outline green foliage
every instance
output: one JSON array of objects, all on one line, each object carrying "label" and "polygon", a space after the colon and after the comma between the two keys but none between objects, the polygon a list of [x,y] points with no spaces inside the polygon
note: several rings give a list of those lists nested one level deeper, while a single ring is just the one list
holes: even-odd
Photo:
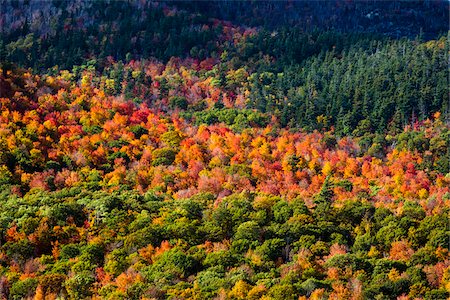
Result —
[{"label": "green foliage", "polygon": [[71,298],[78,299],[83,299],[88,297],[92,295],[91,287],[95,281],[94,277],[91,273],[87,271],[83,271],[83,272],[76,274],[72,277],[66,280],[64,284],[68,294]]},{"label": "green foliage", "polygon": [[279,257],[281,257],[282,252],[281,250],[284,245],[285,247],[285,241],[281,239],[268,239],[263,242],[261,246],[259,246],[254,250],[258,253],[266,260],[275,260]]},{"label": "green foliage", "polygon": [[119,248],[114,250],[106,256],[105,270],[109,273],[115,275],[113,276],[117,276],[126,270],[129,265],[128,256],[128,254],[124,248]]},{"label": "green foliage", "polygon": [[332,189],[332,185],[330,182],[330,176],[327,176],[324,182],[320,191],[316,196],[314,200],[314,201],[317,206],[315,210],[315,213],[322,218],[326,218],[328,215],[329,210],[331,206],[331,202],[334,195],[334,193]]},{"label": "green foliage", "polygon": [[155,284],[159,282],[169,281],[186,278],[190,275],[195,272],[198,266],[198,262],[191,256],[186,254],[179,249],[175,248],[174,249],[164,252],[161,256],[156,263],[146,268],[144,272],[145,276],[150,282],[154,282]]},{"label": "green foliage", "polygon": [[22,299],[27,297],[31,297],[34,293],[38,283],[38,280],[34,278],[27,278],[27,279],[15,282],[11,287],[10,290],[10,295],[11,299]]},{"label": "green foliage", "polygon": [[196,124],[207,124],[224,123],[234,129],[240,131],[246,128],[253,127],[265,127],[268,123],[268,117],[262,113],[251,110],[247,110],[245,109],[241,110],[224,108],[215,108],[204,111],[194,113],[195,120]]},{"label": "green foliage", "polygon": [[[55,205],[54,209],[40,208],[49,212],[40,216],[51,216],[55,221],[71,215],[73,211],[105,209],[113,214],[93,227],[102,232],[102,239],[110,241],[106,247],[101,243],[66,243],[59,246],[58,257],[43,254],[39,261],[46,266],[46,271],[36,279],[15,280],[11,286],[11,297],[19,299],[33,293],[38,284],[45,293],[60,293],[65,290],[69,297],[80,299],[96,294],[110,297],[135,298],[153,288],[152,293],[159,295],[176,293],[173,289],[183,281],[187,284],[184,288],[195,288],[204,297],[216,297],[222,288],[231,290],[238,280],[245,280],[252,284],[265,284],[265,294],[278,299],[308,295],[321,287],[329,294],[333,289],[325,274],[312,262],[319,257],[326,262],[321,268],[362,274],[367,282],[363,290],[365,297],[374,298],[411,293],[432,299],[443,295],[443,290],[429,288],[424,266],[437,264],[442,259],[437,249],[447,248],[448,233],[445,216],[426,216],[420,206],[412,202],[405,203],[401,214],[395,215],[385,208],[375,208],[372,204],[349,200],[338,207],[329,204],[326,222],[317,215],[317,207],[310,210],[300,198],[286,201],[274,196],[262,195],[256,198],[250,194],[234,194],[224,198],[215,207],[212,194],[198,194],[190,198],[177,201],[165,201],[152,190],[142,197],[127,191],[108,195],[97,192],[85,192],[79,196],[75,190],[49,193],[41,192],[27,197],[29,204],[51,203],[62,197],[96,197],[100,201],[77,201],[78,205],[68,202],[63,205]],[[23,240],[16,242],[9,241],[2,246],[7,256],[22,263],[36,256],[33,244]],[[136,273],[144,279],[121,289],[108,284],[97,290],[95,272],[105,272],[115,278]],[[408,262],[381,257],[390,250],[392,242],[406,240],[415,248]],[[32,234],[42,222],[30,220],[19,223]],[[328,256],[336,243],[350,252]],[[161,245],[164,251],[152,246],[152,257],[142,253],[149,245]],[[279,282],[279,272],[296,265]],[[132,208],[140,212],[126,218],[124,211]],[[120,228],[114,238],[105,228]],[[172,246],[162,246],[162,240],[170,238]],[[297,262],[302,262],[301,276],[296,273]],[[263,213],[265,219],[259,220],[258,213]],[[396,278],[396,273],[409,275]],[[153,221],[163,218],[163,223]],[[144,206],[148,210],[140,210]],[[151,257],[151,263],[146,260]]]},{"label": "green foliage", "polygon": [[172,109],[173,108],[178,108],[182,110],[186,110],[188,107],[188,102],[185,97],[178,96],[174,96],[170,98],[169,103]]},{"label": "green foliage", "polygon": [[[249,77],[250,91],[249,107],[264,111],[271,111],[280,118],[282,126],[294,125],[303,128],[319,129],[333,125],[337,134],[362,136],[373,131],[384,132],[388,124],[392,127],[401,128],[418,118],[422,120],[433,112],[444,111],[448,101],[448,93],[444,92],[444,83],[438,79],[445,77],[446,68],[444,47],[431,50],[424,44],[415,45],[412,41],[404,40],[398,41],[368,42],[361,39],[340,54],[333,52],[329,52],[307,59],[302,63],[284,65],[279,73],[266,72],[254,73]],[[407,147],[421,149],[427,146],[427,141],[417,135]],[[376,144],[371,151],[375,153],[381,149]],[[433,93],[430,87],[434,88],[440,95]],[[420,74],[428,74],[428,78],[423,78]],[[431,61],[436,62],[432,65],[426,64]],[[440,42],[445,43],[441,38]]]},{"label": "green foliage", "polygon": [[176,153],[173,149],[169,148],[162,148],[153,151],[153,155],[154,159],[153,158],[152,165],[155,166],[164,165],[168,165],[172,164],[175,159]]},{"label": "green foliage", "polygon": [[143,135],[148,133],[148,130],[144,127],[140,125],[135,125],[130,127],[131,132],[135,135],[136,138],[139,138]]},{"label": "green foliage", "polygon": [[8,256],[9,256],[22,261],[28,259],[26,258],[31,258],[34,252],[34,247],[32,243],[27,239],[23,240],[21,240],[17,242],[9,242],[5,243],[2,247]]},{"label": "green foliage", "polygon": [[370,264],[365,260],[356,256],[355,254],[339,254],[334,256],[326,262],[326,266],[329,267],[335,267],[340,269],[344,269],[348,267],[349,267],[353,270],[370,270]]},{"label": "green foliage", "polygon": [[62,246],[60,251],[60,255],[62,259],[67,259],[74,258],[80,254],[80,250],[78,245],[74,244],[67,244]]},{"label": "green foliage", "polygon": [[257,222],[253,221],[249,221],[247,222],[241,223],[237,228],[234,238],[238,240],[241,239],[245,239],[250,241],[254,241],[258,239],[259,238],[261,233],[261,229]]},{"label": "green foliage", "polygon": [[207,267],[222,267],[225,269],[232,267],[236,265],[238,261],[237,256],[233,254],[229,251],[222,250],[222,251],[213,252],[208,254],[203,262],[203,264]]},{"label": "green foliage", "polygon": [[[182,137],[179,132],[173,131],[167,131],[161,136],[161,140],[168,146],[174,148],[179,146],[182,139]],[[160,154],[155,154],[159,157]]]}]

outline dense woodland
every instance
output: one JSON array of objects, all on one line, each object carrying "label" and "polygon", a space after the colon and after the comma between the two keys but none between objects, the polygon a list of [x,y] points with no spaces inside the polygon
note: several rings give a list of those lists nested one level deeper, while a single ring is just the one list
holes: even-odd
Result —
[{"label": "dense woodland", "polygon": [[[213,3],[121,1],[102,2],[0,1],[0,69],[0,299],[425,299],[442,300],[450,297],[449,221],[450,201],[450,105],[448,85],[449,42],[443,19],[448,18],[448,1],[381,3],[350,1],[307,2]],[[252,18],[264,12],[280,20]],[[413,16],[410,24],[424,26],[418,33],[408,23],[406,16]],[[208,14],[208,9],[218,6],[222,10]],[[306,23],[305,13],[317,16]],[[345,26],[338,26],[337,20],[346,20]],[[436,17],[431,25],[428,16]]]}]

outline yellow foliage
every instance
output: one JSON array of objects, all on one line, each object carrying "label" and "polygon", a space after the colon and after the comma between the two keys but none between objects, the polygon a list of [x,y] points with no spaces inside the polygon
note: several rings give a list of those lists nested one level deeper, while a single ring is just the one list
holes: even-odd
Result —
[{"label": "yellow foliage", "polygon": [[429,195],[427,190],[423,188],[419,190],[418,195],[420,199],[424,199],[428,198],[428,194]]},{"label": "yellow foliage", "polygon": [[84,89],[84,87],[89,87],[91,82],[90,76],[88,75],[84,75],[81,80],[81,85]]},{"label": "yellow foliage", "polygon": [[376,247],[375,246],[371,246],[371,247],[368,253],[368,256],[371,258],[379,257],[380,253]]},{"label": "yellow foliage", "polygon": [[46,79],[46,83],[49,85],[53,85],[55,82],[55,78],[51,77],[53,76],[48,76]]},{"label": "yellow foliage", "polygon": [[162,225],[164,222],[164,218],[162,217],[157,217],[159,218],[155,218],[152,220],[152,224],[157,225]]},{"label": "yellow foliage", "polygon": [[250,259],[251,263],[256,266],[261,266],[263,264],[263,260],[261,256],[257,254],[252,250],[251,249],[247,251],[246,258],[249,259]]},{"label": "yellow foliage", "polygon": [[21,176],[21,182],[23,183],[27,183],[29,182],[31,178],[31,174],[26,173],[22,173]]},{"label": "yellow foliage", "polygon": [[388,276],[389,280],[394,281],[394,282],[400,279],[401,278],[400,274],[397,269],[393,268],[392,268],[388,274]]},{"label": "yellow foliage", "polygon": [[442,283],[447,291],[450,292],[450,267],[448,267],[444,270],[442,278]]},{"label": "yellow foliage", "polygon": [[267,210],[271,210],[272,206],[277,202],[277,199],[275,197],[262,195],[260,196],[258,196],[254,199],[253,206],[256,210],[260,210],[262,209]]},{"label": "yellow foliage", "polygon": [[209,165],[209,167],[212,168],[221,166],[222,162],[220,158],[216,156],[215,156],[210,160]]},{"label": "yellow foliage", "polygon": [[67,81],[71,81],[73,78],[74,77],[73,74],[66,70],[64,70],[60,72],[60,75],[63,80]]},{"label": "yellow foliage", "polygon": [[248,292],[247,299],[255,299],[253,300],[261,299],[261,298],[266,291],[266,290],[265,286],[261,285],[256,285],[258,286],[255,286]]},{"label": "yellow foliage", "polygon": [[[449,256],[449,250],[440,246],[439,245],[435,252],[437,258],[444,260],[448,258]],[[448,276],[449,275],[448,279],[450,280],[450,267],[447,269],[449,272]]]},{"label": "yellow foliage", "polygon": [[238,280],[232,289],[229,293],[229,297],[235,298],[238,299],[247,299],[247,296],[251,287],[251,285],[242,280]]},{"label": "yellow foliage", "polygon": [[322,169],[322,173],[326,176],[330,175],[331,174],[333,169],[331,163],[329,162],[325,162],[325,163]]},{"label": "yellow foliage", "polygon": [[139,77],[141,73],[142,72],[138,70],[134,70],[133,72],[132,70],[132,77],[135,79]]},{"label": "yellow foliage", "polygon": [[51,121],[49,120],[48,120],[43,123],[43,124],[45,128],[50,130],[51,129],[55,129],[55,127]]},{"label": "yellow foliage", "polygon": [[402,176],[401,174],[397,174],[392,177],[395,183],[395,184],[399,185],[402,184],[403,180]]},{"label": "yellow foliage", "polygon": [[319,124],[323,124],[325,127],[328,123],[328,117],[323,115],[320,115],[316,117],[316,119]]},{"label": "yellow foliage", "polygon": [[314,160],[309,161],[308,164],[308,168],[311,170],[316,170],[316,160],[312,159]]},{"label": "yellow foliage", "polygon": [[110,90],[114,90],[115,80],[113,79],[106,79],[105,84],[106,89]]}]

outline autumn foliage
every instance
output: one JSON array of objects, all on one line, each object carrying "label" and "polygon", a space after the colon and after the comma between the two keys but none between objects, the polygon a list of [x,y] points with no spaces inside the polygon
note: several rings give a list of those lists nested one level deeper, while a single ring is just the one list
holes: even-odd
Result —
[{"label": "autumn foliage", "polygon": [[[125,60],[112,56],[116,36],[112,33],[119,24],[83,29],[83,18],[68,20],[61,29],[65,32],[97,30],[102,38],[88,40],[99,54],[98,60],[92,53],[71,53],[87,60],[66,70],[57,66],[38,72],[0,61],[0,299],[437,299],[450,297],[449,223],[450,201],[450,131],[448,111],[442,80],[442,57],[448,54],[446,41],[376,41],[359,52],[344,45],[335,46],[331,35],[294,33],[302,47],[283,53],[262,53],[261,48],[285,50],[283,44],[276,44],[279,35],[291,46],[289,31],[267,32],[214,19],[201,22],[201,18],[159,3],[136,1],[132,5],[145,6],[151,14],[139,13],[148,26],[177,27],[176,19],[192,25],[168,38],[147,28],[132,36],[127,44],[136,47],[145,42],[146,55],[128,53]],[[418,59],[404,66],[399,58],[394,74],[388,67],[375,70],[387,78],[373,76],[374,86],[361,70],[389,53]],[[28,36],[0,47],[18,60],[32,60],[36,36]],[[350,79],[364,77],[367,91],[355,90],[355,96],[339,90],[341,83],[353,86]],[[315,57],[293,68],[290,62],[306,55]],[[415,95],[396,91],[411,90],[423,95],[414,111]],[[377,106],[371,113],[369,96],[376,94]],[[45,46],[49,38],[43,33],[39,40]],[[41,57],[36,64],[52,61],[50,57]],[[329,104],[324,96],[340,95]],[[412,79],[408,88],[403,81],[401,75]],[[355,65],[345,65],[362,52]],[[345,73],[346,81],[332,81]],[[330,110],[329,116],[318,109]],[[181,55],[186,47],[190,55]]]}]

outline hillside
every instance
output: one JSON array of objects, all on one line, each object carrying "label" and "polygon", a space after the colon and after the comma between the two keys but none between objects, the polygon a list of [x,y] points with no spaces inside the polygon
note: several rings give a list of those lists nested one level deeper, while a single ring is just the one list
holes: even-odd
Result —
[{"label": "hillside", "polygon": [[448,17],[448,1],[397,2],[349,1],[295,2],[59,1],[1,1],[0,78],[0,299],[445,299],[450,297],[449,217],[450,205],[450,104],[448,86],[449,41],[444,19]]}]

